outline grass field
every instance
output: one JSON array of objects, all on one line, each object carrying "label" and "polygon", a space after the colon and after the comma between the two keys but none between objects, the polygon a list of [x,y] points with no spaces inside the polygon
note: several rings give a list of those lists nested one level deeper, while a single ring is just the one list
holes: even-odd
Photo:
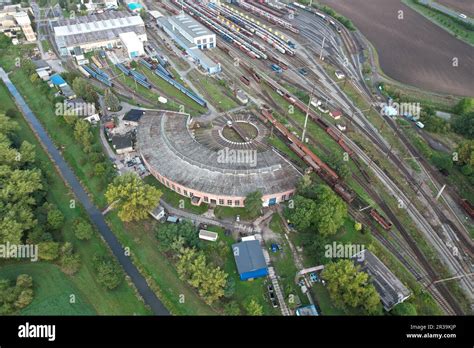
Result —
[{"label": "grass field", "polygon": [[193,70],[188,73],[188,77],[192,80],[197,89],[199,90],[200,94],[204,96],[206,100],[216,107],[217,111],[227,111],[231,109],[239,106],[239,105],[233,96],[231,90],[226,86],[222,85],[214,78],[210,76],[204,76],[197,71]]},{"label": "grass field", "polygon": [[41,45],[43,49],[44,52],[49,52],[47,51],[51,50],[51,46],[48,40],[46,39],[42,40],[41,41]]},{"label": "grass field", "polygon": [[[108,291],[96,282],[94,268],[92,264],[92,258],[97,253],[103,254],[109,252],[104,243],[96,233],[89,242],[81,242],[76,239],[70,226],[77,217],[86,217],[85,213],[77,203],[75,209],[70,208],[70,201],[74,197],[53,167],[47,155],[42,148],[23,117],[19,117],[14,120],[19,124],[20,128],[17,134],[19,139],[28,141],[36,147],[36,164],[42,171],[48,185],[47,200],[56,204],[65,216],[65,223],[60,238],[64,241],[70,241],[81,256],[82,266],[78,273],[71,277],[67,277],[79,290],[82,294],[84,301],[89,303],[96,313],[104,315],[123,314],[146,314],[150,313],[136,296],[133,288],[129,286],[125,282],[113,291]],[[3,82],[0,86],[0,112],[12,108],[16,108]],[[17,265],[11,265],[13,268]]]},{"label": "grass field", "polygon": [[[284,230],[280,216],[278,214],[274,214],[269,225],[270,229],[281,237],[281,238],[278,242],[283,249],[275,253],[270,250],[269,251],[272,262],[280,281],[285,298],[289,307],[294,307],[294,304],[299,302],[303,305],[308,305],[310,304],[307,296],[302,293],[300,287],[295,282],[295,278],[298,270],[295,264],[291,250],[287,241],[284,235]],[[289,301],[289,296],[290,294],[298,297],[300,301],[295,300],[292,304]]]},{"label": "grass field", "polygon": [[[0,267],[0,279],[10,279],[13,283],[19,274],[29,274],[33,279],[34,298],[31,304],[21,310],[20,314],[25,315],[93,315],[97,313],[86,297],[70,279],[56,265],[40,262],[35,263],[13,264]],[[70,300],[72,294],[75,298],[72,304]]]},{"label": "grass field", "polygon": [[235,220],[237,216],[238,214],[240,218],[240,220],[249,221],[250,221],[254,219],[243,207],[235,207],[217,206],[214,210],[214,212],[215,216],[219,219],[231,219]]},{"label": "grass field", "polygon": [[[137,69],[137,70],[142,73],[148,78],[149,82],[156,86],[159,90],[164,92],[165,96],[172,97],[178,101],[168,101],[168,102],[173,110],[179,110],[181,105],[185,107],[184,111],[193,115],[193,116],[203,114],[208,110],[206,108],[201,106],[187,96],[183,93],[178,90],[167,82],[140,64]],[[133,82],[133,80],[129,79]]]}]

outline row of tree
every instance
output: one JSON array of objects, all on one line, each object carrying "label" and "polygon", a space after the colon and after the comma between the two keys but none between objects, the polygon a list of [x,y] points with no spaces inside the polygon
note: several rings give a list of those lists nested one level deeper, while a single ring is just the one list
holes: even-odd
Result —
[{"label": "row of tree", "polygon": [[[39,202],[43,199],[45,184],[43,180],[41,171],[34,167],[35,155],[34,146],[26,141],[19,142],[15,135],[19,125],[9,117],[5,115],[0,114],[0,188],[0,232],[0,243],[4,243],[9,242],[13,244],[20,244],[25,234],[32,231],[37,223],[35,211]],[[7,113],[12,115],[16,113],[12,110]]]}]

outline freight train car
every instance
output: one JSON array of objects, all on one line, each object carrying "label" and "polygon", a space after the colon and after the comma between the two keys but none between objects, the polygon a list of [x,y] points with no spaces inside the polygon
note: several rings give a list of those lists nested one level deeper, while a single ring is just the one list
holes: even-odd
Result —
[{"label": "freight train car", "polygon": [[240,79],[245,85],[249,86],[250,84],[250,80],[246,77],[242,75],[240,78]]},{"label": "freight train car", "polygon": [[390,230],[391,226],[392,228],[392,223],[385,218],[381,215],[374,209],[373,208],[370,212],[370,216],[380,225],[386,230]]},{"label": "freight train car", "polygon": [[469,215],[472,218],[474,218],[474,208],[470,202],[466,199],[462,199],[460,203],[461,203],[461,205],[464,209]]}]

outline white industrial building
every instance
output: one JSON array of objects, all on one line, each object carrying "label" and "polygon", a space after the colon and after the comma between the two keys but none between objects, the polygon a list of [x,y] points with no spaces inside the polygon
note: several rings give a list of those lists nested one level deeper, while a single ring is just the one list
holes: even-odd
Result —
[{"label": "white industrial building", "polygon": [[186,14],[178,14],[180,15],[173,16],[168,19],[173,31],[177,31],[185,38],[196,46],[201,49],[207,49],[215,47],[216,43],[216,35],[193,18]]},{"label": "white industrial building", "polygon": [[[53,30],[56,44],[61,55],[71,55],[75,47],[79,47],[86,52],[101,48],[106,48],[111,49],[122,43],[121,34],[130,33],[134,33],[137,40],[141,42],[147,41],[147,37],[145,29],[145,24],[140,16],[135,16],[123,11],[108,11],[103,13],[87,16],[77,17],[73,19],[64,19],[51,21],[50,25]],[[132,36],[125,35],[125,41]],[[137,49],[130,44],[128,45],[133,49]]]},{"label": "white industrial building", "polygon": [[119,35],[120,39],[122,42],[128,53],[129,58],[132,59],[141,56],[145,54],[143,42],[139,39],[138,35],[134,32],[125,32],[127,33],[122,33]]},{"label": "white industrial building", "polygon": [[202,50],[216,48],[216,35],[206,28],[201,24],[187,14],[180,14],[175,16],[167,17],[157,15],[157,25],[162,28],[168,36],[172,38],[177,44],[183,48],[186,52],[194,61],[199,66],[205,71],[210,74],[214,74],[221,71],[221,67],[220,63],[209,58]]}]

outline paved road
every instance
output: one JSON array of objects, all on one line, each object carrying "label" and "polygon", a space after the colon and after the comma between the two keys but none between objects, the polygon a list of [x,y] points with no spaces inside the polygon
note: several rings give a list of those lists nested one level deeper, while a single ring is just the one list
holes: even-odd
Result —
[{"label": "paved road", "polygon": [[462,13],[448,7],[438,3],[432,0],[421,0],[421,3],[439,11],[444,13],[445,14],[461,21],[466,22],[464,23],[474,24],[474,20],[469,17],[465,18],[459,17],[459,13],[460,15]]},{"label": "paved road", "polygon": [[253,232],[254,227],[251,223],[243,222],[237,222],[221,220],[214,218],[207,217],[184,211],[173,207],[169,204],[163,200],[161,200],[160,203],[170,215],[177,216],[186,219],[191,220],[198,224],[205,224],[214,225],[228,229],[240,231],[245,233],[249,233]]},{"label": "paved road", "polygon": [[133,264],[129,257],[125,255],[123,247],[112,232],[106,223],[100,211],[93,205],[86,192],[75,175],[69,167],[41,124],[2,68],[0,68],[0,76],[15,99],[17,104],[22,111],[26,119],[34,130],[43,146],[48,152],[54,163],[58,168],[63,178],[72,189],[76,197],[80,201],[117,259],[135,286],[147,305],[151,308],[152,312],[157,315],[171,315],[147,284],[144,278]]}]

